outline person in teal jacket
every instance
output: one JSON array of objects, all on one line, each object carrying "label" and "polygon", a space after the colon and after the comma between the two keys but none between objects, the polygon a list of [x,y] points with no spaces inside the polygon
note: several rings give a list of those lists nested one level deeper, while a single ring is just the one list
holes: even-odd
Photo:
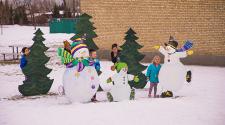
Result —
[{"label": "person in teal jacket", "polygon": [[147,72],[146,74],[148,81],[150,81],[149,95],[147,96],[152,97],[151,92],[152,94],[152,90],[154,87],[154,97],[157,97],[156,92],[157,94],[157,86],[159,82],[158,75],[161,67],[160,62],[161,60],[159,56],[155,56],[153,59],[152,63],[148,66]]}]

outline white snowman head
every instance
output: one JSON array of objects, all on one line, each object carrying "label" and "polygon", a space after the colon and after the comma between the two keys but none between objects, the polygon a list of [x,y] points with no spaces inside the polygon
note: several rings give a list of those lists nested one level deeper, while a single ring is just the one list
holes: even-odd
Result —
[{"label": "white snowman head", "polygon": [[71,53],[73,56],[73,58],[88,58],[89,56],[89,51],[86,44],[78,42],[74,42],[72,45],[71,49]]},{"label": "white snowman head", "polygon": [[175,53],[178,45],[178,43],[171,35],[168,43],[165,43],[166,48],[165,48],[169,55],[170,54]]},{"label": "white snowman head", "polygon": [[118,72],[122,75],[126,75],[128,70],[128,68],[122,68],[120,72]]},{"label": "white snowman head", "polygon": [[124,62],[116,62],[118,63],[114,63],[116,64],[114,65],[117,72],[121,74],[127,74],[128,70],[128,67],[126,63]]},{"label": "white snowman head", "polygon": [[167,45],[165,49],[167,52],[167,53],[172,54],[170,53],[175,53],[176,51],[176,49],[175,49],[169,45]]}]

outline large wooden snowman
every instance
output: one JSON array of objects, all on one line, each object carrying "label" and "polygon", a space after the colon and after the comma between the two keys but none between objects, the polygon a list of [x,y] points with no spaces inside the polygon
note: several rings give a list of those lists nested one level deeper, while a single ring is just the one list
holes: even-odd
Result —
[{"label": "large wooden snowman", "polygon": [[186,82],[187,69],[186,68],[180,61],[180,58],[184,58],[188,56],[186,55],[190,55],[193,54],[193,51],[177,51],[178,42],[172,37],[170,37],[170,39],[168,43],[165,43],[165,48],[162,46],[155,46],[155,48],[159,48],[159,52],[164,55],[164,63],[159,73],[159,80],[160,84],[163,88],[165,90],[173,91],[177,91],[181,89],[182,87]]},{"label": "large wooden snowman", "polygon": [[100,81],[94,66],[91,64],[93,63],[88,60],[89,55],[89,51],[87,47],[84,43],[77,42],[73,42],[71,46],[71,51],[72,52],[68,53],[64,50],[61,55],[64,56],[64,61],[68,61],[63,63],[65,63],[67,67],[63,75],[63,82],[64,90],[66,97],[68,97],[70,101],[75,102],[89,102],[94,95],[96,93],[99,86]]}]

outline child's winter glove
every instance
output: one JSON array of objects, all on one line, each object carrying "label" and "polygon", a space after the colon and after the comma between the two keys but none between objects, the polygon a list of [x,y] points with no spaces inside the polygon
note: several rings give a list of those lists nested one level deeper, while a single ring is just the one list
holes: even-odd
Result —
[{"label": "child's winter glove", "polygon": [[107,79],[107,83],[111,83],[112,81],[111,77]]},{"label": "child's winter glove", "polygon": [[157,50],[161,47],[157,45],[153,47],[153,48]]},{"label": "child's winter glove", "polygon": [[139,80],[138,76],[134,76],[134,79],[133,79],[136,84],[137,82],[138,84]]},{"label": "child's winter glove", "polygon": [[189,50],[188,52],[187,50],[187,55],[191,55],[195,52],[193,50]]}]

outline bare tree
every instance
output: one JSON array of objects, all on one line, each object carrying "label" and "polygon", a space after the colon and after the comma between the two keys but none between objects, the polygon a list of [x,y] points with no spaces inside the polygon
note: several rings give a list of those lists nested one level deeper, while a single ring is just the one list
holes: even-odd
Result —
[{"label": "bare tree", "polygon": [[1,35],[3,35],[3,18],[2,14],[3,16],[3,11],[1,11],[1,16],[0,14],[1,19],[0,17],[1,21],[0,19],[1,25]]},{"label": "bare tree", "polygon": [[4,2],[0,1],[0,15],[1,29],[1,35],[3,35],[3,15],[4,11],[3,13],[4,9],[3,7],[3,3]]},{"label": "bare tree", "polygon": [[30,18],[31,16],[32,25],[34,26],[34,30],[36,30],[36,24],[35,15],[35,11],[36,7],[35,4],[32,4],[32,0],[24,0],[24,4],[29,12]]},{"label": "bare tree", "polygon": [[23,5],[22,1],[18,0],[13,0],[12,3],[13,7],[15,8]]}]

